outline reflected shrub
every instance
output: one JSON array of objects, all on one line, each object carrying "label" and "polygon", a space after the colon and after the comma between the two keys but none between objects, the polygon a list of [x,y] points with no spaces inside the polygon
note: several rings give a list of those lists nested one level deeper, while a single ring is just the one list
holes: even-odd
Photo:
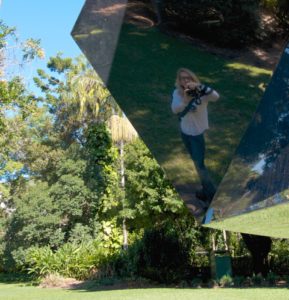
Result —
[{"label": "reflected shrub", "polygon": [[260,25],[260,17],[259,0],[207,0],[201,1],[193,0],[167,0],[165,1],[160,1],[160,6],[165,23],[166,22],[172,26],[177,26],[181,31],[194,34],[194,36],[210,41],[222,46],[237,47],[248,44],[254,40],[257,34],[258,29]]}]

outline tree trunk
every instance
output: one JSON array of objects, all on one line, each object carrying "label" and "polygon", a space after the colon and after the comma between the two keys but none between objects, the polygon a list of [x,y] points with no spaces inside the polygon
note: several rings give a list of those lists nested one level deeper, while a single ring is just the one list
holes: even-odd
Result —
[{"label": "tree trunk", "polygon": [[[124,198],[125,196],[125,179],[124,160],[124,143],[123,139],[121,139],[120,144],[120,165],[121,183],[121,189],[122,187],[124,194]],[[124,216],[123,223],[123,249],[126,250],[128,249],[128,232],[126,226],[126,219]],[[123,202],[123,206],[124,208],[124,204]]]},{"label": "tree trunk", "polygon": [[270,237],[260,236],[242,233],[242,236],[245,243],[252,256],[253,264],[253,272],[256,274],[262,273],[261,274],[266,277],[269,271],[268,255],[271,249],[272,243],[272,241]]},{"label": "tree trunk", "polygon": [[228,251],[229,250],[227,238],[227,234],[225,230],[222,231],[224,240],[225,250]]}]

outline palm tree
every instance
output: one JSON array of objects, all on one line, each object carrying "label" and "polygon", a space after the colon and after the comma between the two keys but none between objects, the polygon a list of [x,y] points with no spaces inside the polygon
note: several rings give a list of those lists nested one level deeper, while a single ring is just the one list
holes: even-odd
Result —
[{"label": "palm tree", "polygon": [[[109,125],[111,133],[112,139],[117,145],[119,149],[120,155],[120,178],[121,176],[120,184],[123,191],[124,198],[123,199],[123,207],[124,209],[125,189],[125,178],[124,155],[124,149],[125,143],[130,142],[135,139],[138,135],[136,131],[124,114],[125,113],[121,112],[121,116],[116,114],[112,115],[109,121]],[[123,248],[126,250],[128,247],[128,233],[126,225],[126,219],[127,218],[123,217]]]},{"label": "palm tree", "polygon": [[[137,133],[131,124],[112,97],[99,76],[90,68],[80,62],[77,69],[69,75],[68,81],[69,83],[69,91],[63,96],[71,103],[76,103],[78,107],[77,112],[80,121],[84,118],[95,118],[95,122],[102,122],[107,121],[111,134],[112,139],[116,144],[119,149],[120,157],[120,186],[125,193],[124,144],[131,141],[139,135]],[[127,250],[128,244],[128,233],[126,227],[126,219],[123,217],[123,248]],[[123,202],[123,208],[124,206],[124,200]]]},{"label": "palm tree", "polygon": [[103,121],[111,114],[110,109],[113,104],[112,98],[108,90],[100,78],[95,71],[91,68],[85,68],[85,70],[77,70],[76,74],[70,74],[68,81],[70,85],[70,89],[68,93],[67,98],[71,101],[78,104],[78,110],[79,118],[85,117],[88,115],[99,118]]}]

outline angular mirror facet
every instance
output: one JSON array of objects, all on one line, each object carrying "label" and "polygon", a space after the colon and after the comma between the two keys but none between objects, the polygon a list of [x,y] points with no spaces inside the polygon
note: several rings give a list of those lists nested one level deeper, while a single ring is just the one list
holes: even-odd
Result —
[{"label": "angular mirror facet", "polygon": [[254,232],[258,234],[289,238],[289,225],[288,221],[289,211],[289,44],[288,44],[270,82],[251,123],[242,139],[230,166],[218,189],[211,207],[214,212],[215,221],[208,226],[244,232]]},{"label": "angular mirror facet", "polygon": [[[193,215],[201,221],[212,199],[216,189],[221,181],[231,161],[236,148],[249,124],[263,94],[265,85],[270,81],[271,75],[270,71],[214,55],[197,47],[179,37],[160,31],[149,18],[140,17],[135,13],[137,9],[133,1],[115,0],[103,1],[87,0],[73,30],[72,35],[96,71],[107,85],[112,95],[131,122],[167,175]],[[198,98],[202,100],[196,105],[197,113],[201,111],[205,102],[208,114],[209,126],[204,132],[203,137],[197,141],[199,149],[205,146],[204,162],[206,169],[196,167],[196,161],[201,156],[197,153],[190,156],[188,152],[188,141],[181,136],[182,124],[172,110],[172,103],[177,71],[181,66],[194,71],[203,86],[208,87],[202,92],[214,90],[220,95],[219,99],[213,97],[205,99],[204,94]],[[257,161],[255,168],[259,169],[262,162],[262,157],[259,165]],[[147,7],[149,15],[152,7]],[[193,106],[188,113],[193,113]]]}]

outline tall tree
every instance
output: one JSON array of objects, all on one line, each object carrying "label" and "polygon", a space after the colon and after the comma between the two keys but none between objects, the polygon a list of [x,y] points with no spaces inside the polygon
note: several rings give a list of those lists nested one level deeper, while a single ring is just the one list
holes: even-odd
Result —
[{"label": "tall tree", "polygon": [[[124,160],[125,156],[124,149],[125,144],[134,140],[138,135],[137,133],[129,121],[125,116],[124,113],[120,112],[121,116],[119,115],[112,115],[109,121],[109,125],[111,133],[112,139],[117,145],[119,149],[120,165],[120,184],[122,191],[123,198],[122,200],[122,204],[123,210],[125,207],[125,169],[124,164],[125,164]],[[126,250],[128,247],[128,233],[126,223],[126,218],[124,214],[122,222],[123,230],[123,248]]]}]

